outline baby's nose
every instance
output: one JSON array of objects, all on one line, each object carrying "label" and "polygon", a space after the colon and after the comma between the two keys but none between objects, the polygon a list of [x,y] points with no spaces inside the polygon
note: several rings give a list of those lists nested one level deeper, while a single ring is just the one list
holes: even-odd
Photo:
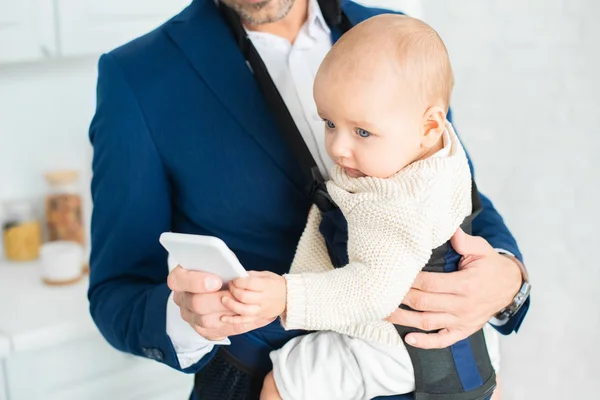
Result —
[{"label": "baby's nose", "polygon": [[339,135],[333,140],[331,148],[332,155],[336,158],[351,158],[351,151],[350,147],[347,142],[347,141],[342,138],[343,135]]}]

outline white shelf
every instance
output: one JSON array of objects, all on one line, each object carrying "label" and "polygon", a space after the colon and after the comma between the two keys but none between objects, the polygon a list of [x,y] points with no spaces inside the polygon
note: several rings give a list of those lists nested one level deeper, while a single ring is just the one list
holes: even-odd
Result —
[{"label": "white shelf", "polygon": [[59,57],[77,57],[91,55],[96,56],[128,42],[154,29],[178,13],[192,1],[190,0],[63,0],[0,0],[0,63],[27,62]]},{"label": "white shelf", "polygon": [[184,374],[154,361],[119,352],[110,346],[99,333],[90,316],[86,297],[88,282],[87,278],[74,285],[51,287],[41,283],[39,263],[11,263],[0,260],[0,374],[0,400],[28,400],[34,398],[45,398],[53,400],[138,399],[159,400],[188,398],[193,384],[193,376]]},{"label": "white shelf", "polygon": [[[37,262],[25,263],[11,263],[4,261],[0,261],[0,332],[10,339],[10,352],[30,351],[58,345],[86,335],[96,334],[97,330],[89,314],[87,296],[88,277],[73,285],[52,287],[42,283],[40,276],[40,269]],[[3,347],[0,343],[0,353]]]},{"label": "white shelf", "polygon": [[[128,368],[110,372],[90,382],[86,381],[56,392],[47,400],[78,400],[82,399],[91,400],[117,399],[124,400],[150,399],[155,400],[184,400],[189,398],[193,385],[192,376],[183,374],[155,362],[141,362],[147,360],[132,359]],[[132,385],[132,382],[139,382],[144,384]],[[160,379],[150,379],[155,376],[160,376]]]},{"label": "white shelf", "polygon": [[105,0],[101,1],[93,0],[55,0],[57,5],[59,24],[58,28],[61,56],[76,56],[105,53],[156,28],[178,13],[192,1],[188,0]]}]

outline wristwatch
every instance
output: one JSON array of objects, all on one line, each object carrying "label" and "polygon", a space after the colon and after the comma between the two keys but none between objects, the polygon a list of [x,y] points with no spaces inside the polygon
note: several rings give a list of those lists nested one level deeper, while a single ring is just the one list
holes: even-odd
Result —
[{"label": "wristwatch", "polygon": [[528,272],[522,262],[513,255],[507,252],[502,251],[498,251],[499,253],[512,259],[520,268],[522,275],[522,284],[520,289],[514,297],[512,302],[501,310],[490,319],[490,323],[496,326],[500,326],[504,325],[509,321],[511,317],[515,315],[523,305],[529,296],[531,289],[531,285],[529,282]]}]

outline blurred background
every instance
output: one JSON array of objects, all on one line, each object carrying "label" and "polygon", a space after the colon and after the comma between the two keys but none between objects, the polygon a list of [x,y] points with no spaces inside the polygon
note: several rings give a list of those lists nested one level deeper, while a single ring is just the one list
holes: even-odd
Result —
[{"label": "blurred background", "polygon": [[[594,252],[600,244],[596,233],[600,220],[600,138],[597,119],[600,112],[600,28],[596,21],[600,6],[595,0],[460,0],[364,0],[360,2],[400,10],[423,19],[437,29],[449,49],[456,77],[453,105],[455,125],[475,163],[478,185],[494,202],[520,243],[533,285],[532,306],[519,334],[502,339],[504,399],[590,399],[599,397],[600,313],[597,296],[600,272]],[[91,205],[89,193],[91,150],[86,133],[95,108],[96,63],[99,55],[156,27],[186,6],[189,0],[0,0],[0,220],[5,228],[23,227],[29,215],[44,222],[55,217],[46,213],[45,204],[83,210],[83,221],[66,233],[43,222],[44,237],[83,234],[82,243],[87,243]],[[0,253],[0,399],[187,399],[193,379],[150,361],[118,353],[104,342],[87,314],[86,278],[78,280],[39,261],[13,262],[1,259],[16,257],[6,249]],[[27,251],[15,255],[27,258]]]}]

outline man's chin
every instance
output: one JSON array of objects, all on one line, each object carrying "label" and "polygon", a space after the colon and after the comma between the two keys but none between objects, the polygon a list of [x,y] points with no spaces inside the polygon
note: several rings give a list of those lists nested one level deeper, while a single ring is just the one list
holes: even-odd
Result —
[{"label": "man's chin", "polygon": [[259,10],[265,8],[268,4],[272,2],[272,0],[244,0],[244,2],[248,4],[248,8],[250,9],[254,9]]},{"label": "man's chin", "polygon": [[286,17],[291,9],[294,2],[294,0],[245,0],[242,2],[237,4],[236,10],[243,20],[248,24],[252,26],[257,26],[277,22]]}]

